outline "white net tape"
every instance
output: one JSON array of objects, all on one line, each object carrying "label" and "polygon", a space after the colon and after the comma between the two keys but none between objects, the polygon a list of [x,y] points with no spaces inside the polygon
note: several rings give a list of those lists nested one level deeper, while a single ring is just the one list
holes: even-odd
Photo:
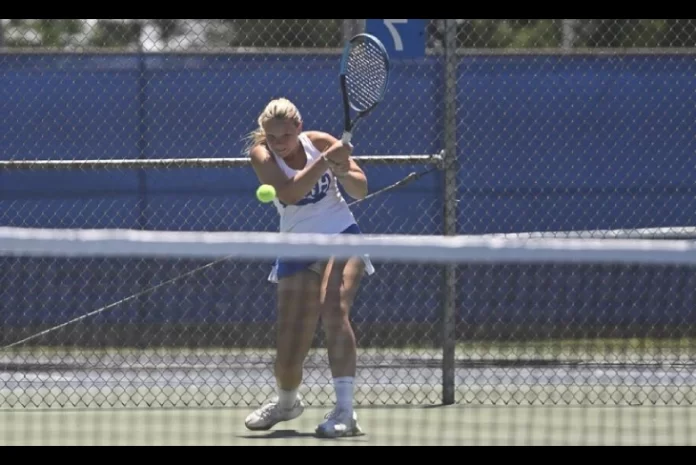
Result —
[{"label": "white net tape", "polygon": [[454,236],[363,235],[365,236],[250,232],[209,232],[118,230],[75,230],[16,228],[0,228],[0,254],[11,256],[118,257],[219,258],[273,259],[279,256],[301,259],[346,258],[367,254],[375,261],[386,260],[393,262],[432,263],[502,262],[521,261],[536,263],[549,262],[574,263],[619,263],[696,264],[696,242],[676,240],[616,239],[531,238],[496,236]]}]

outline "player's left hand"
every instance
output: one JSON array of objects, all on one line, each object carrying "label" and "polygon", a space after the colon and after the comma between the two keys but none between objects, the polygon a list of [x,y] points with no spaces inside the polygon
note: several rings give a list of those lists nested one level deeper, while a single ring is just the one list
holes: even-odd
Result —
[{"label": "player's left hand", "polygon": [[338,140],[326,151],[325,155],[327,159],[332,162],[340,163],[348,160],[352,152],[353,146],[349,143],[344,143],[340,140]]},{"label": "player's left hand", "polygon": [[329,159],[329,165],[331,170],[336,176],[341,177],[346,175],[350,170],[350,163],[349,159],[339,160],[335,160]]}]

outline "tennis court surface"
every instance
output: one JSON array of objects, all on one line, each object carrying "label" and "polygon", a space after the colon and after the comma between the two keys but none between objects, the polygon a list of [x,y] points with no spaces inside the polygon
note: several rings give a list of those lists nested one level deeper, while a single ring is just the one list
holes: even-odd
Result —
[{"label": "tennis court surface", "polygon": [[360,353],[355,405],[365,436],[332,440],[316,438],[312,432],[332,406],[333,394],[325,350],[313,350],[305,366],[305,381],[302,394],[310,405],[299,419],[277,425],[269,432],[250,432],[244,426],[244,417],[273,394],[272,355],[249,350],[118,350],[66,351],[37,347],[0,358],[2,411],[0,426],[0,444],[75,444],[306,445],[425,445],[690,444],[696,427],[696,366],[691,358],[659,357],[677,347],[694,347],[690,341],[658,341],[629,349],[630,342],[605,340],[526,344],[463,344],[457,347],[456,380],[456,405],[441,405],[442,385],[441,355],[434,349],[366,349]]},{"label": "tennis court surface", "polygon": [[245,445],[249,446],[278,445],[358,446],[429,445],[685,445],[693,444],[693,435],[696,430],[696,410],[692,407],[653,407],[483,406],[467,406],[454,405],[438,407],[368,407],[356,409],[365,435],[353,438],[325,439],[316,438],[313,432],[327,410],[314,407],[307,409],[300,418],[281,424],[269,432],[251,432],[244,429],[243,422],[249,410],[242,408],[218,409],[93,409],[70,411],[20,411],[4,412],[0,417],[0,445]]}]

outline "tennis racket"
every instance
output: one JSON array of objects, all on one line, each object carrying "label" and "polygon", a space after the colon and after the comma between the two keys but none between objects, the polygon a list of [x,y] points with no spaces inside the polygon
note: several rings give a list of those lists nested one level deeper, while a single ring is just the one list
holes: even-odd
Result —
[{"label": "tennis racket", "polygon": [[[343,143],[349,143],[354,129],[358,121],[375,108],[383,99],[386,92],[390,67],[389,57],[384,46],[379,39],[369,34],[362,33],[355,36],[346,43],[342,56],[340,72],[340,82],[343,100],[344,120],[344,131],[342,137]],[[351,119],[351,110],[357,113]]]}]

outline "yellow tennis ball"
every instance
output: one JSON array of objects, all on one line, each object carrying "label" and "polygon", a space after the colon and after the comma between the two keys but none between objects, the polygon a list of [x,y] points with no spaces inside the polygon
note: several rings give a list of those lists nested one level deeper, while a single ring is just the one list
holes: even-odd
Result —
[{"label": "yellow tennis ball", "polygon": [[259,186],[256,192],[256,195],[259,201],[266,203],[271,202],[276,197],[276,193],[275,188],[271,185],[265,184],[260,186]]}]

